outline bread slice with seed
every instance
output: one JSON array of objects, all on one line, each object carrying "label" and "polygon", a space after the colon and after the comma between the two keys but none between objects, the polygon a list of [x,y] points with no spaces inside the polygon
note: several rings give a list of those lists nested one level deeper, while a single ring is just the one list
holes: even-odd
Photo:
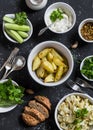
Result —
[{"label": "bread slice with seed", "polygon": [[25,106],[24,111],[24,113],[26,113],[32,116],[36,119],[40,121],[38,122],[41,122],[45,120],[45,116],[39,111],[37,109],[31,108],[27,106]]},{"label": "bread slice with seed", "polygon": [[51,110],[51,105],[50,101],[47,97],[43,96],[39,96],[41,95],[33,97],[37,100],[35,101],[37,101],[43,105],[50,110]]},{"label": "bread slice with seed", "polygon": [[29,101],[28,105],[31,109],[32,108],[36,109],[40,112],[46,117],[44,118],[48,118],[49,116],[49,114],[48,109],[38,102],[34,100],[30,100],[32,101]]},{"label": "bread slice with seed", "polygon": [[29,126],[35,126],[39,123],[41,122],[32,116],[26,113],[22,113],[22,118],[25,123]]}]

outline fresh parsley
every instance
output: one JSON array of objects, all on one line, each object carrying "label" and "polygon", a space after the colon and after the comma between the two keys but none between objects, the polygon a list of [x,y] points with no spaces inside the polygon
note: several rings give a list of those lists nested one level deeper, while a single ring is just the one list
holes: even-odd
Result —
[{"label": "fresh parsley", "polygon": [[5,107],[10,106],[15,104],[19,104],[23,102],[22,98],[24,95],[24,88],[20,86],[16,86],[13,82],[12,84],[12,80],[10,79],[5,82],[3,83],[0,83],[0,107]]},{"label": "fresh parsley", "polygon": [[75,126],[75,130],[82,130],[82,125],[80,124],[87,115],[88,114],[88,110],[85,108],[81,109],[77,109],[79,110],[75,111],[75,119],[73,123]]},{"label": "fresh parsley", "polygon": [[87,78],[92,79],[93,79],[93,57],[89,57],[91,58],[87,58],[84,62],[84,64],[81,70],[81,73],[85,75]]},{"label": "fresh parsley", "polygon": [[82,108],[84,109],[79,109],[76,111],[75,112],[76,118],[83,118],[87,115],[88,111],[86,108]]},{"label": "fresh parsley", "polygon": [[14,23],[15,22],[17,24],[21,25],[25,25],[26,24],[27,16],[26,12],[18,12],[20,13],[15,13]]},{"label": "fresh parsley", "polygon": [[75,119],[73,123],[74,125],[78,125],[77,124],[82,122],[82,120],[80,119]]},{"label": "fresh parsley", "polygon": [[75,130],[82,130],[82,126],[77,126],[76,125]]},{"label": "fresh parsley", "polygon": [[63,12],[62,9],[58,8],[56,9],[51,13],[50,18],[52,22],[55,22],[58,18],[60,21],[63,17],[63,14],[62,16]]}]

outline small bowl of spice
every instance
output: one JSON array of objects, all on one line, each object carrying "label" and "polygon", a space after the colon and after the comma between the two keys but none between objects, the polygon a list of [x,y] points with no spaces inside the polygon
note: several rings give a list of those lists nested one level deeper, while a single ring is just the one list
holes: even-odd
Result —
[{"label": "small bowl of spice", "polygon": [[78,30],[79,35],[82,40],[86,42],[92,43],[93,41],[93,18],[89,18],[84,20],[80,23]]},{"label": "small bowl of spice", "polygon": [[54,3],[48,7],[46,11],[44,16],[44,20],[46,25],[49,29],[51,31],[55,33],[60,34],[65,33],[69,31],[74,27],[76,20],[76,15],[74,9],[69,5],[63,2],[57,2],[55,3]]},{"label": "small bowl of spice", "polygon": [[85,57],[82,61],[80,65],[80,71],[83,77],[88,80],[91,81],[93,81],[93,55],[92,55]]}]

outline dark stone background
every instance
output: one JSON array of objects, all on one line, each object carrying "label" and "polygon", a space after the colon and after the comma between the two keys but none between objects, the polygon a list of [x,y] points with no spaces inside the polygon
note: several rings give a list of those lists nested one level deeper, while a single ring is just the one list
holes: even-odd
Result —
[{"label": "dark stone background", "polygon": [[[74,80],[75,80],[76,77],[82,77],[79,70],[80,62],[84,57],[89,55],[93,55],[93,44],[91,43],[86,43],[81,40],[78,35],[78,28],[79,24],[82,20],[86,18],[93,17],[93,0],[77,0],[79,1],[71,0],[49,0],[46,6],[46,7],[41,10],[37,11],[33,11],[27,7],[24,0],[0,0],[0,66],[2,66],[2,65],[14,47],[16,47],[20,48],[19,55],[22,55],[27,59],[30,52],[33,47],[43,41],[49,40],[53,40],[58,41],[62,43],[68,47],[71,51],[74,57],[74,67],[72,75],[69,77]],[[35,92],[35,94],[30,96],[26,94],[25,95],[24,100],[25,100],[23,104],[22,105],[18,105],[15,109],[9,112],[2,114],[0,114],[0,130],[58,130],[54,120],[54,112],[56,105],[61,98],[65,95],[74,91],[67,87],[66,82],[65,83],[60,85],[53,88],[49,88],[47,87],[41,86],[34,81],[29,75],[27,68],[27,64],[22,70],[14,72],[8,77],[10,77],[14,80],[20,85],[25,87],[26,88],[32,88]],[[74,9],[76,13],[77,18],[76,23],[73,29],[67,33],[61,35],[55,34],[49,31],[49,30],[39,37],[37,35],[40,29],[45,26],[44,21],[44,13],[47,7],[51,4],[60,1],[65,2],[71,5]],[[34,29],[33,35],[32,36],[28,41],[21,45],[14,44],[7,40],[3,34],[2,29],[2,18],[5,14],[18,12],[21,11],[26,11],[29,19],[30,19],[33,25]],[[33,99],[34,95],[39,95],[37,94],[46,96],[51,100],[52,106],[52,110],[50,116],[50,118],[44,122],[40,124],[35,127],[27,127],[23,122],[21,118],[21,114],[23,110],[23,107],[27,104],[30,99]],[[79,43],[79,47],[75,49],[71,49],[71,44],[72,44],[76,41],[80,42]],[[90,94],[93,98],[93,90],[87,89],[83,89]],[[0,71],[0,77],[4,74],[4,69],[1,73]],[[93,85],[93,82],[88,82],[92,85]]]}]

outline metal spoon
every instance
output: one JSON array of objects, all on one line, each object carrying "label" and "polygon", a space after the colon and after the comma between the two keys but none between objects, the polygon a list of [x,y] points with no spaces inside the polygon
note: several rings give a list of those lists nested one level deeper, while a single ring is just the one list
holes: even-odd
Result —
[{"label": "metal spoon", "polygon": [[12,72],[16,70],[21,70],[25,65],[26,61],[24,57],[22,56],[19,56],[15,57],[15,58],[13,62],[11,70],[2,78],[4,79]]},{"label": "metal spoon", "polygon": [[72,89],[75,91],[81,92],[84,93],[86,92],[82,91],[80,87],[74,82],[70,79],[67,81],[67,85]]},{"label": "metal spoon", "polygon": [[46,27],[43,28],[39,31],[38,36],[41,36],[48,28],[52,26],[55,22],[52,23]]}]

